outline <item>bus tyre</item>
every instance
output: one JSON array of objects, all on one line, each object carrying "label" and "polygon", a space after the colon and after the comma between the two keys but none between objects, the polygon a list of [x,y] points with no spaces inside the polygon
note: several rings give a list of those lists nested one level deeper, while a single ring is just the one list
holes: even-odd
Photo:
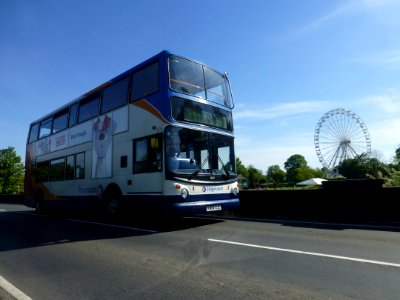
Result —
[{"label": "bus tyre", "polygon": [[121,205],[120,198],[117,194],[113,193],[112,193],[105,198],[105,205],[104,209],[106,216],[107,217],[112,218],[116,218],[120,215],[121,211]]}]

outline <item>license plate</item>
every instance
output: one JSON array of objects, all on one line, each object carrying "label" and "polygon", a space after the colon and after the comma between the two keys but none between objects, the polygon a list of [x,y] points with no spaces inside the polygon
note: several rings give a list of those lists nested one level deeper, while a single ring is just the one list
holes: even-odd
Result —
[{"label": "license plate", "polygon": [[219,211],[223,209],[222,208],[221,205],[214,205],[212,206],[207,206],[206,209],[207,212],[215,211]]}]

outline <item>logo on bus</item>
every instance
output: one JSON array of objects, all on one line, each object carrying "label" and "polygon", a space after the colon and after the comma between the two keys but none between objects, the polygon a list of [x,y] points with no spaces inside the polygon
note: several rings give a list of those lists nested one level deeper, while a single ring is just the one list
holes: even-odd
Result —
[{"label": "logo on bus", "polygon": [[203,185],[202,190],[204,193],[207,192],[212,192],[210,193],[214,192],[221,191],[223,190],[223,187],[221,186],[204,186]]}]

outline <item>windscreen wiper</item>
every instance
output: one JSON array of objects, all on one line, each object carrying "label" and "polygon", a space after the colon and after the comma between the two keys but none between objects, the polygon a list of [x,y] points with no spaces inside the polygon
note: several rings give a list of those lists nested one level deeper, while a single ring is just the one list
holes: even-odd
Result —
[{"label": "windscreen wiper", "polygon": [[218,153],[217,157],[218,155],[218,159],[222,166],[222,168],[228,180],[229,178],[230,180],[230,174],[228,169],[219,155]]},{"label": "windscreen wiper", "polygon": [[203,161],[200,166],[196,166],[196,168],[194,172],[189,176],[189,180],[191,180],[198,175],[198,174],[202,169],[204,165],[208,159],[210,155],[209,153],[206,158]]}]

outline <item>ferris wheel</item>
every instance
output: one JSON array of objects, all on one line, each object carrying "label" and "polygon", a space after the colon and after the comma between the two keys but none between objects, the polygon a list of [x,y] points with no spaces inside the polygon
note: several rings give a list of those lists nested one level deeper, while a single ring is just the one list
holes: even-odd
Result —
[{"label": "ferris wheel", "polygon": [[361,118],[353,112],[342,108],[338,108],[325,113],[318,122],[315,129],[314,142],[317,155],[323,166],[329,170],[332,170],[336,167],[343,161],[350,158],[352,158],[363,153],[371,154],[371,142],[368,130]]}]

